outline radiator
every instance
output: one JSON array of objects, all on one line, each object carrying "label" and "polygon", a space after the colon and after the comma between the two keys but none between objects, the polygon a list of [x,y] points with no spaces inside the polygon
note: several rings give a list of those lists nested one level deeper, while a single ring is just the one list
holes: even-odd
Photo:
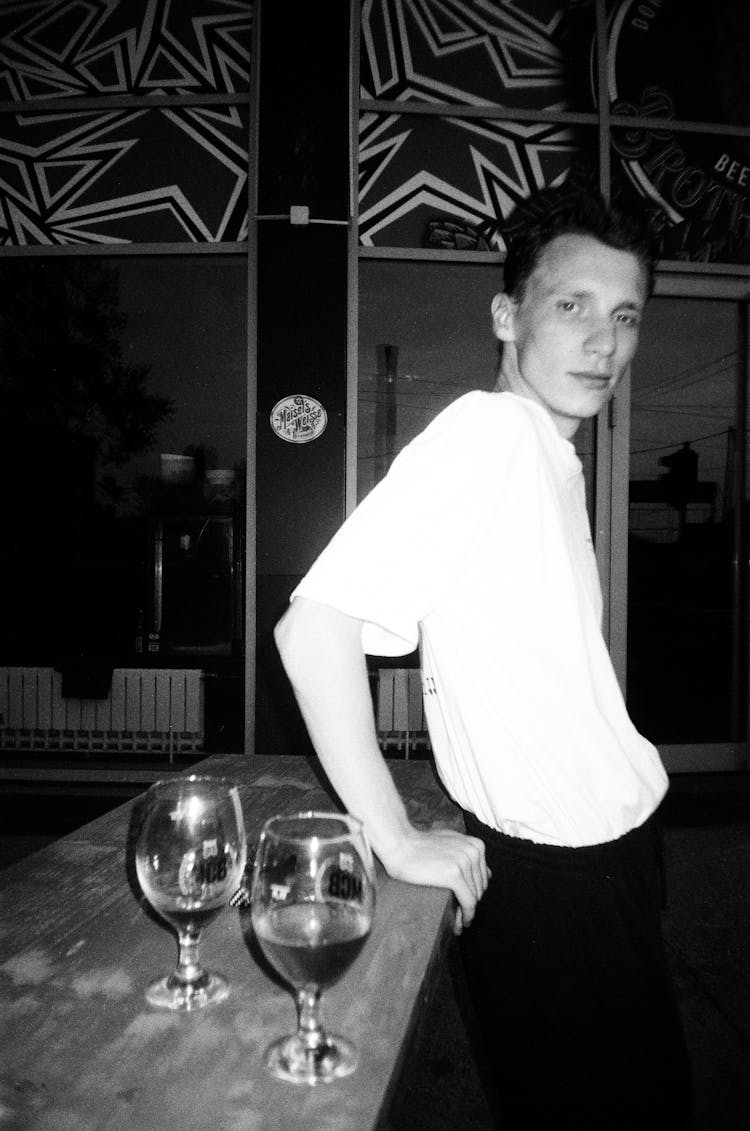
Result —
[{"label": "radiator", "polygon": [[203,683],[201,671],[192,669],[115,669],[107,699],[85,699],[63,698],[61,691],[62,676],[52,668],[13,667],[0,669],[0,748],[20,750],[58,750],[151,752],[187,752],[201,749],[203,741]]},{"label": "radiator", "polygon": [[377,692],[376,713],[379,744],[385,753],[402,753],[407,759],[411,752],[419,750],[427,751],[431,749],[423,707],[421,672],[417,669],[380,668],[377,674]]}]

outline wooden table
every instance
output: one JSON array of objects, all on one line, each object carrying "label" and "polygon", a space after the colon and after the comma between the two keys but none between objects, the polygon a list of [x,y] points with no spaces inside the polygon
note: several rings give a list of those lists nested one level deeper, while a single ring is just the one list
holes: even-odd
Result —
[{"label": "wooden table", "polygon": [[[293,996],[264,973],[249,954],[248,914],[229,908],[205,931],[201,953],[208,964],[230,976],[231,994],[224,1003],[186,1015],[154,1010],[143,999],[150,978],[174,968],[177,939],[149,913],[135,877],[130,834],[139,810],[137,798],[0,873],[0,1127],[21,1131],[210,1131],[324,1131],[356,1131],[386,1125],[389,1104],[410,1038],[450,935],[453,898],[444,891],[393,882],[380,868],[376,924],[362,953],[341,981],[323,994],[323,1023],[353,1039],[360,1050],[360,1067],[350,1078],[313,1089],[279,1082],[266,1073],[261,1058],[270,1040],[295,1028]],[[213,756],[190,770],[228,776],[239,782],[249,841],[256,839],[263,821],[272,813],[337,807],[316,766],[301,757]],[[436,784],[429,762],[391,762],[394,777],[416,825],[461,827],[455,809]]]}]

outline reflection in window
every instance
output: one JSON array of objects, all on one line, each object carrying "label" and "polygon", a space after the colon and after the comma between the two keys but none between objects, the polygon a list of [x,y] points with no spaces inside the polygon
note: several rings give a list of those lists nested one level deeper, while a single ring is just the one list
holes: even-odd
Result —
[{"label": "reflection in window", "polygon": [[740,559],[735,512],[743,485],[735,481],[737,364],[736,307],[730,302],[656,299],[646,315],[640,349],[633,364],[629,514],[628,615],[628,706],[637,725],[652,741],[668,743],[738,740],[745,727],[739,716],[740,686],[747,682],[737,649],[742,620],[733,578]]},{"label": "reflection in window", "polygon": [[[455,265],[362,259],[360,269],[359,373],[358,388],[358,500],[362,499],[387,470],[396,454],[451,402],[472,389],[492,390],[495,382],[499,347],[491,328],[490,302],[502,287],[502,273],[498,265]],[[586,422],[575,436],[575,446],[583,465],[590,513],[593,517],[594,493],[595,423]]]},{"label": "reflection in window", "polygon": [[502,288],[502,276],[497,265],[458,265],[362,260],[360,264],[359,367],[358,400],[358,499],[362,498],[385,473],[395,455],[447,405],[471,389],[492,389],[496,377],[497,345],[491,329],[490,305],[494,294]]},{"label": "reflection in window", "polygon": [[0,390],[3,437],[2,489],[6,527],[2,555],[4,612],[3,664],[64,665],[80,661],[107,666],[134,666],[146,660],[168,664],[176,651],[241,655],[241,531],[244,525],[246,294],[244,259],[127,258],[106,261],[87,258],[13,259],[3,262],[0,279],[5,300],[0,313]]}]

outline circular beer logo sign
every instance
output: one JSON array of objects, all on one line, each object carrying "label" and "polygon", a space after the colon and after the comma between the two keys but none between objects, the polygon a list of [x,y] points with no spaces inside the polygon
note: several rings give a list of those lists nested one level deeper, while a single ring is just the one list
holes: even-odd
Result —
[{"label": "circular beer logo sign", "polygon": [[321,403],[314,398],[298,394],[288,396],[278,401],[272,410],[270,416],[271,427],[276,435],[287,442],[301,444],[317,439],[325,430],[327,423],[327,414]]},{"label": "circular beer logo sign", "polygon": [[[750,56],[737,48],[750,37],[750,4],[745,0],[729,0],[712,6],[688,0],[621,0],[613,9],[610,24],[609,96],[613,115],[750,127]],[[632,186],[654,206],[654,224],[661,243],[660,254],[667,258],[750,263],[750,138],[670,129],[667,124],[653,129],[612,127],[613,157]]]}]

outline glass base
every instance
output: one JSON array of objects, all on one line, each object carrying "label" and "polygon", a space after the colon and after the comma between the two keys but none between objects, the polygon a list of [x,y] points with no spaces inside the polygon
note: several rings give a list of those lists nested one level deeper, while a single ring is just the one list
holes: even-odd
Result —
[{"label": "glass base", "polygon": [[267,1068],[274,1077],[293,1083],[312,1085],[329,1082],[349,1075],[357,1068],[358,1057],[356,1049],[352,1043],[339,1036],[326,1035],[317,1047],[309,1048],[295,1034],[280,1039],[270,1045],[266,1053],[265,1062]]},{"label": "glass base", "polygon": [[187,1012],[223,1001],[229,994],[229,983],[221,974],[205,971],[195,983],[187,983],[177,978],[172,974],[156,980],[149,985],[146,992],[146,1000],[154,1007]]}]

